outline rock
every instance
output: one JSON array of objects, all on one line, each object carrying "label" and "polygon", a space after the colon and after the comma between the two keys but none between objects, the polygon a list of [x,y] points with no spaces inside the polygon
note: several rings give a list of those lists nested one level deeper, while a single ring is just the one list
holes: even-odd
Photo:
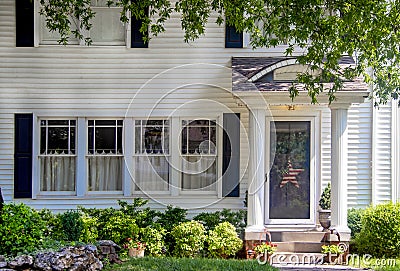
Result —
[{"label": "rock", "polygon": [[28,255],[24,255],[16,257],[14,260],[13,260],[8,263],[9,267],[13,268],[14,269],[25,269],[29,268],[33,265],[34,261],[33,257]]},{"label": "rock", "polygon": [[117,251],[121,250],[121,247],[119,246],[114,242],[110,240],[100,240],[99,242],[98,240],[98,245],[101,246],[105,246],[114,247]]},{"label": "rock", "polygon": [[3,268],[7,266],[9,264],[5,261],[0,261],[0,268]]}]

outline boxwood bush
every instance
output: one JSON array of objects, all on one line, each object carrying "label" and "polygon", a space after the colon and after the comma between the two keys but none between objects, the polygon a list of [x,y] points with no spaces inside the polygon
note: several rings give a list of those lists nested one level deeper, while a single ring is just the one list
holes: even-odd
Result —
[{"label": "boxwood bush", "polygon": [[242,240],[238,237],[234,226],[228,222],[224,222],[217,225],[213,230],[209,231],[206,241],[208,245],[207,247],[209,256],[219,258],[226,258],[233,255],[241,249],[243,244]]},{"label": "boxwood bush", "polygon": [[202,251],[204,246],[204,242],[206,238],[204,226],[200,223],[196,221],[185,222],[181,223],[173,228],[171,234],[175,240],[175,245],[173,253],[175,257],[194,257],[199,256]]},{"label": "boxwood bush", "polygon": [[356,235],[355,243],[359,251],[377,257],[396,257],[400,256],[400,203],[395,204],[391,203],[384,203],[386,204],[381,204],[367,208],[361,218],[362,226],[360,233]]}]

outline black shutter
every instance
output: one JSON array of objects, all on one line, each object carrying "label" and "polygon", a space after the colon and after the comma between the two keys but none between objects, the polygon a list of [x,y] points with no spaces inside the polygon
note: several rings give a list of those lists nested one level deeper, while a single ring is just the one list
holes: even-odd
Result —
[{"label": "black shutter", "polygon": [[16,8],[16,47],[34,47],[34,0],[15,0]]},{"label": "black shutter", "polygon": [[239,197],[240,165],[240,114],[231,113],[223,114],[223,127],[224,131],[223,136],[223,144],[222,181],[222,193],[224,197]]},{"label": "black shutter", "polygon": [[242,48],[243,46],[243,34],[242,32],[238,32],[234,26],[232,26],[226,25],[225,42],[225,48]]},{"label": "black shutter", "polygon": [[[131,20],[131,48],[148,48],[148,42],[144,42],[143,39],[144,36],[148,36],[148,32],[147,32],[144,34],[140,32],[140,30],[143,21],[134,17],[132,17]],[[145,12],[148,14],[148,10],[147,8]]]},{"label": "black shutter", "polygon": [[15,118],[14,147],[15,151],[14,156],[14,198],[32,198],[32,150],[33,114],[15,114]]}]

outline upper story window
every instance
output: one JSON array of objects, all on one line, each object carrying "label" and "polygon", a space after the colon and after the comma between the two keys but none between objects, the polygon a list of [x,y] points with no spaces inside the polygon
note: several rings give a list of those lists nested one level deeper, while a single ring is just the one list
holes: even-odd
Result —
[{"label": "upper story window", "polygon": [[88,177],[89,191],[122,191],[122,186],[123,156],[122,149],[123,120],[88,120]]},{"label": "upper story window", "polygon": [[76,141],[76,120],[40,120],[40,153],[39,157],[40,163],[40,191],[75,191],[75,183],[76,153],[75,149]]},{"label": "upper story window", "polygon": [[[121,22],[120,17],[122,11],[121,7],[112,6],[108,7],[107,0],[90,0],[91,8],[95,15],[91,21],[92,27],[89,32],[81,33],[86,37],[90,37],[92,40],[92,45],[121,46],[126,46],[127,38],[127,29],[128,25]],[[61,38],[57,31],[50,31],[46,26],[46,19],[43,15],[39,15],[39,44],[47,45],[58,44],[58,40]],[[80,41],[71,34],[68,41],[68,45],[83,45],[85,41]],[[79,19],[70,17],[72,31],[79,28]]]}]

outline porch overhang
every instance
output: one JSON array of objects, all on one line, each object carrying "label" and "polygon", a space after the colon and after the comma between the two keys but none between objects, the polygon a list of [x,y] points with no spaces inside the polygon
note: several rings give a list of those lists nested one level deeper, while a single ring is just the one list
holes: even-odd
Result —
[{"label": "porch overhang", "polygon": [[[268,125],[266,119],[268,107],[278,105],[300,105],[311,106],[311,100],[303,86],[299,85],[299,95],[292,101],[288,92],[291,82],[274,81],[273,72],[278,69],[295,64],[297,59],[280,57],[276,58],[270,57],[248,58],[243,57],[237,58],[233,57],[232,62],[232,92],[238,103],[246,106],[249,110],[249,146],[250,144],[248,203],[248,223],[246,231],[248,238],[252,238],[253,233],[262,233],[265,227],[269,227],[266,223],[264,210],[265,188],[265,178],[269,171],[265,161],[265,147],[268,143],[266,136]],[[318,106],[325,106],[330,108],[331,112],[331,172],[332,194],[332,229],[342,236],[342,241],[347,241],[350,235],[347,225],[347,189],[348,145],[347,116],[348,108],[353,104],[363,103],[370,93],[370,87],[359,78],[353,81],[343,82],[343,89],[334,93],[336,98],[331,104],[327,93],[321,93],[318,97]],[[339,64],[344,66],[355,65],[352,57],[344,57]],[[300,114],[296,112],[293,116]]]},{"label": "porch overhang", "polygon": [[[288,91],[293,82],[275,81],[271,78],[268,78],[270,74],[279,69],[290,66],[296,66],[296,59],[287,57],[232,57],[232,91],[233,95],[249,107],[260,105],[306,104],[310,105],[311,100],[306,91],[304,85],[298,84],[296,86],[299,90],[299,94],[293,101],[290,96]],[[335,92],[336,100],[331,104],[342,104],[363,103],[370,93],[370,90],[367,84],[359,77],[352,81],[344,81],[342,90]],[[329,105],[329,98],[327,93],[322,92],[318,97],[318,104],[323,105]],[[343,57],[339,65],[344,68],[355,64],[351,57]],[[324,83],[324,88],[328,88],[331,83]]]}]

